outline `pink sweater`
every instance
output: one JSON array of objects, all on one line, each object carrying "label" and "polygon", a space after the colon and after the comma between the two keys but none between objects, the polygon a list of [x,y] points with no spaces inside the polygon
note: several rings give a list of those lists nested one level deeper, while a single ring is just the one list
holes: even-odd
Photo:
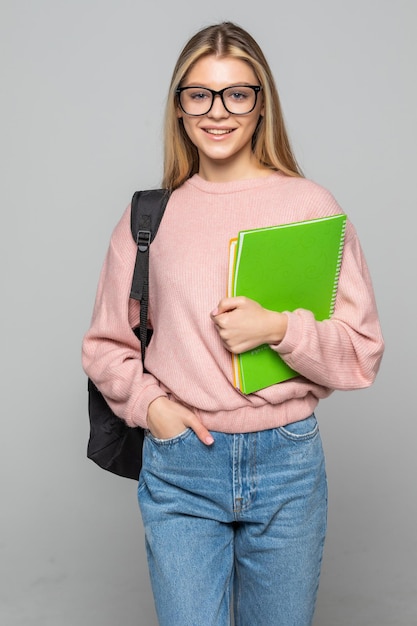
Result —
[{"label": "pink sweater", "polygon": [[233,387],[231,356],[221,343],[209,313],[225,295],[228,264],[228,242],[240,230],[314,218],[342,212],[332,195],[317,184],[302,178],[292,178],[273,172],[268,177],[221,183],[208,182],[196,175],[173,193],[150,252],[150,292],[149,315],[155,333],[146,353],[146,368],[150,373],[143,373],[138,342],[131,329],[139,324],[139,304],[129,298],[136,248],[130,230],[130,206],[126,210],[113,233],[100,278],[91,326],[83,340],[83,367],[102,392],[115,413],[132,426],[146,427],[147,407],[155,398],[165,395],[190,407],[210,431],[247,432],[272,428],[305,418],[314,410],[320,399],[328,396],[335,389],[348,390],[370,386],[375,378],[383,352],[383,342],[370,277],[354,227],[348,223],[334,316],[329,320],[317,322],[309,311],[301,309],[288,313],[288,329],[281,343],[273,347],[300,376],[249,395],[243,395]]}]

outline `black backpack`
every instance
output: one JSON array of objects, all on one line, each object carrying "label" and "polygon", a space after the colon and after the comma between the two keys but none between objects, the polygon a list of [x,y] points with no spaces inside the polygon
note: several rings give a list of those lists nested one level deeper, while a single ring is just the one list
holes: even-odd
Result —
[{"label": "black backpack", "polygon": [[[144,436],[144,431],[141,427],[131,428],[121,419],[115,415],[94,383],[88,378],[88,408],[90,424],[90,434],[87,449],[87,457],[104,469],[123,477],[138,480],[142,462],[142,448]],[[133,329],[141,346],[142,363],[144,363],[145,351],[152,333],[147,327],[148,308],[149,268],[149,247],[156,234],[169,198],[169,192],[163,189],[136,192],[133,196],[131,206],[131,227],[132,235],[137,245],[137,253],[130,297],[140,301],[140,326]]]}]

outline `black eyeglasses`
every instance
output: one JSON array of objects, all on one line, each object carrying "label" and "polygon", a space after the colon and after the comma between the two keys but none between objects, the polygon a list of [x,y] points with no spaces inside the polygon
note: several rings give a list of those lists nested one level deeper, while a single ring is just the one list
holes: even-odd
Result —
[{"label": "black eyeglasses", "polygon": [[190,86],[177,88],[176,93],[178,97],[179,104],[183,112],[191,116],[198,116],[207,115],[213,106],[215,97],[220,97],[224,107],[230,114],[237,115],[246,115],[253,111],[257,102],[257,97],[262,88],[261,86],[245,85],[234,85],[218,91],[203,87],[197,86]]}]

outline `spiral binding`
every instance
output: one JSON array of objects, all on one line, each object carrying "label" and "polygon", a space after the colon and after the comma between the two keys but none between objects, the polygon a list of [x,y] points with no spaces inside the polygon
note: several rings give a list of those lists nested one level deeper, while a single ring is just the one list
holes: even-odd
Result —
[{"label": "spiral binding", "polygon": [[334,311],[337,294],[338,286],[338,281],[341,267],[343,252],[344,243],[346,226],[346,218],[342,224],[342,228],[341,232],[340,243],[337,260],[336,267],[334,284],[331,298],[329,314],[329,318],[331,317]]}]

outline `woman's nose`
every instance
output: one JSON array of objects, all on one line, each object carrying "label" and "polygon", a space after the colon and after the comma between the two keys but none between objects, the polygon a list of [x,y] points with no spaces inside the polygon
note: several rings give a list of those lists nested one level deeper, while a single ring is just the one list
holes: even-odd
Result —
[{"label": "woman's nose", "polygon": [[225,117],[229,116],[229,112],[227,110],[224,105],[221,97],[220,94],[215,94],[213,104],[208,114],[209,116],[216,117]]}]

